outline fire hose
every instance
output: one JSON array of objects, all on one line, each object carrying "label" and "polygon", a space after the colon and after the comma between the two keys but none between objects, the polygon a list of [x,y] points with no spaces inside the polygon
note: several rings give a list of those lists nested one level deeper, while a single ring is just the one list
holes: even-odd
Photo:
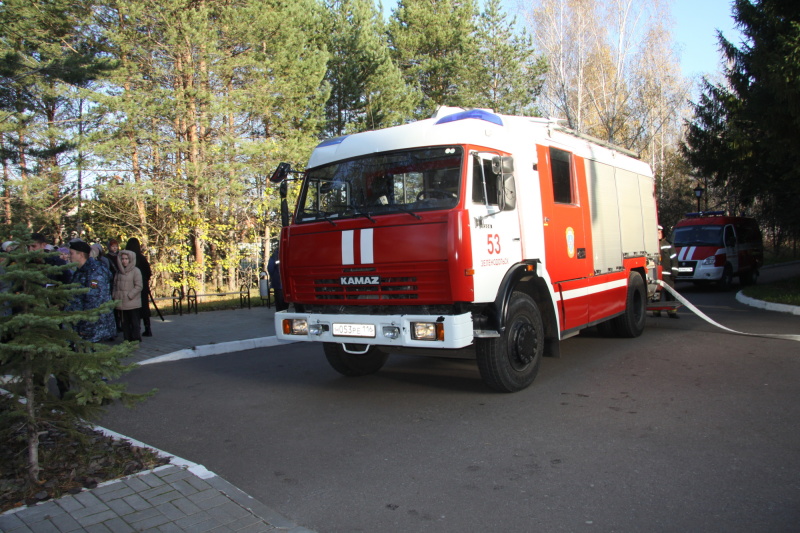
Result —
[{"label": "fire hose", "polygon": [[656,280],[656,283],[671,294],[682,304],[698,316],[707,322],[721,329],[734,334],[746,336],[770,338],[788,340],[800,341],[800,335],[786,334],[771,334],[749,333],[734,330],[720,324],[709,317],[700,310],[676,291],[661,280]]}]

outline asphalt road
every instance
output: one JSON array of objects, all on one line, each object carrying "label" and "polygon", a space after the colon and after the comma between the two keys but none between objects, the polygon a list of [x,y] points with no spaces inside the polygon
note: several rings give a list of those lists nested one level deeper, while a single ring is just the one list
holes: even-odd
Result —
[{"label": "asphalt road", "polygon": [[[515,394],[492,393],[482,383],[473,362],[393,356],[380,374],[363,378],[344,378],[328,367],[320,348],[301,344],[146,366],[127,376],[132,392],[157,387],[160,393],[132,411],[114,407],[100,424],[203,465],[290,519],[319,532],[616,531],[705,531],[709,532],[800,531],[800,342],[729,335],[684,312],[680,320],[649,318],[646,332],[638,339],[607,339],[586,335],[564,341],[560,359],[545,359],[533,387]],[[736,302],[733,294],[679,285],[678,289],[716,321],[739,331],[800,334],[799,317],[750,308]]]}]

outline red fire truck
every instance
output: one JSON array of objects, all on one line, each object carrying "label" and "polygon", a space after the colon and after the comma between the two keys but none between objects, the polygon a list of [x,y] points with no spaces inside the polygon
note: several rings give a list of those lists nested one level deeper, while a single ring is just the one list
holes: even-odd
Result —
[{"label": "red fire truck", "polygon": [[[535,378],[543,355],[558,355],[560,341],[596,324],[603,334],[634,338],[644,331],[647,297],[654,292],[659,251],[653,177],[649,166],[629,152],[568,130],[553,120],[502,115],[479,109],[440,108],[432,118],[400,126],[330,139],[319,144],[310,157],[291,224],[286,216],[279,249],[284,296],[294,308],[275,314],[277,336],[282,340],[321,342],[328,361],[339,373],[353,377],[378,372],[391,352],[475,358],[483,381],[494,390],[513,392],[529,386]],[[291,170],[283,163],[270,179],[280,183]]]}]

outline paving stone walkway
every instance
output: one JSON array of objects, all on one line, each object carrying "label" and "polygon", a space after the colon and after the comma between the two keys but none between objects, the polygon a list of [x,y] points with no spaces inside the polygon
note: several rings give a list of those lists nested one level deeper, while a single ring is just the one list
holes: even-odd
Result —
[{"label": "paving stone walkway", "polygon": [[261,504],[221,478],[212,474],[205,479],[183,467],[168,465],[151,471],[102,484],[94,489],[0,515],[0,531],[7,533],[64,533],[81,531],[103,533],[158,532],[234,532],[251,533],[283,531],[293,533],[312,533],[308,529],[298,526]]}]

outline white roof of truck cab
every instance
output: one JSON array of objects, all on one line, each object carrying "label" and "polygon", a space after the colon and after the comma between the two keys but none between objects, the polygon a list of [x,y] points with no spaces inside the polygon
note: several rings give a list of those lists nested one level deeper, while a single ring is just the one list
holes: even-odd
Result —
[{"label": "white roof of truck cab", "polygon": [[598,161],[629,170],[642,175],[653,176],[649,166],[625,150],[586,136],[580,136],[558,124],[558,120],[494,114],[491,110],[441,107],[432,118],[394,127],[348,135],[323,141],[314,150],[308,163],[309,169],[337,161],[345,160],[371,154],[419,147],[470,144],[517,155],[530,151],[527,156],[535,160],[535,145],[540,144],[564,149],[584,158]]}]

